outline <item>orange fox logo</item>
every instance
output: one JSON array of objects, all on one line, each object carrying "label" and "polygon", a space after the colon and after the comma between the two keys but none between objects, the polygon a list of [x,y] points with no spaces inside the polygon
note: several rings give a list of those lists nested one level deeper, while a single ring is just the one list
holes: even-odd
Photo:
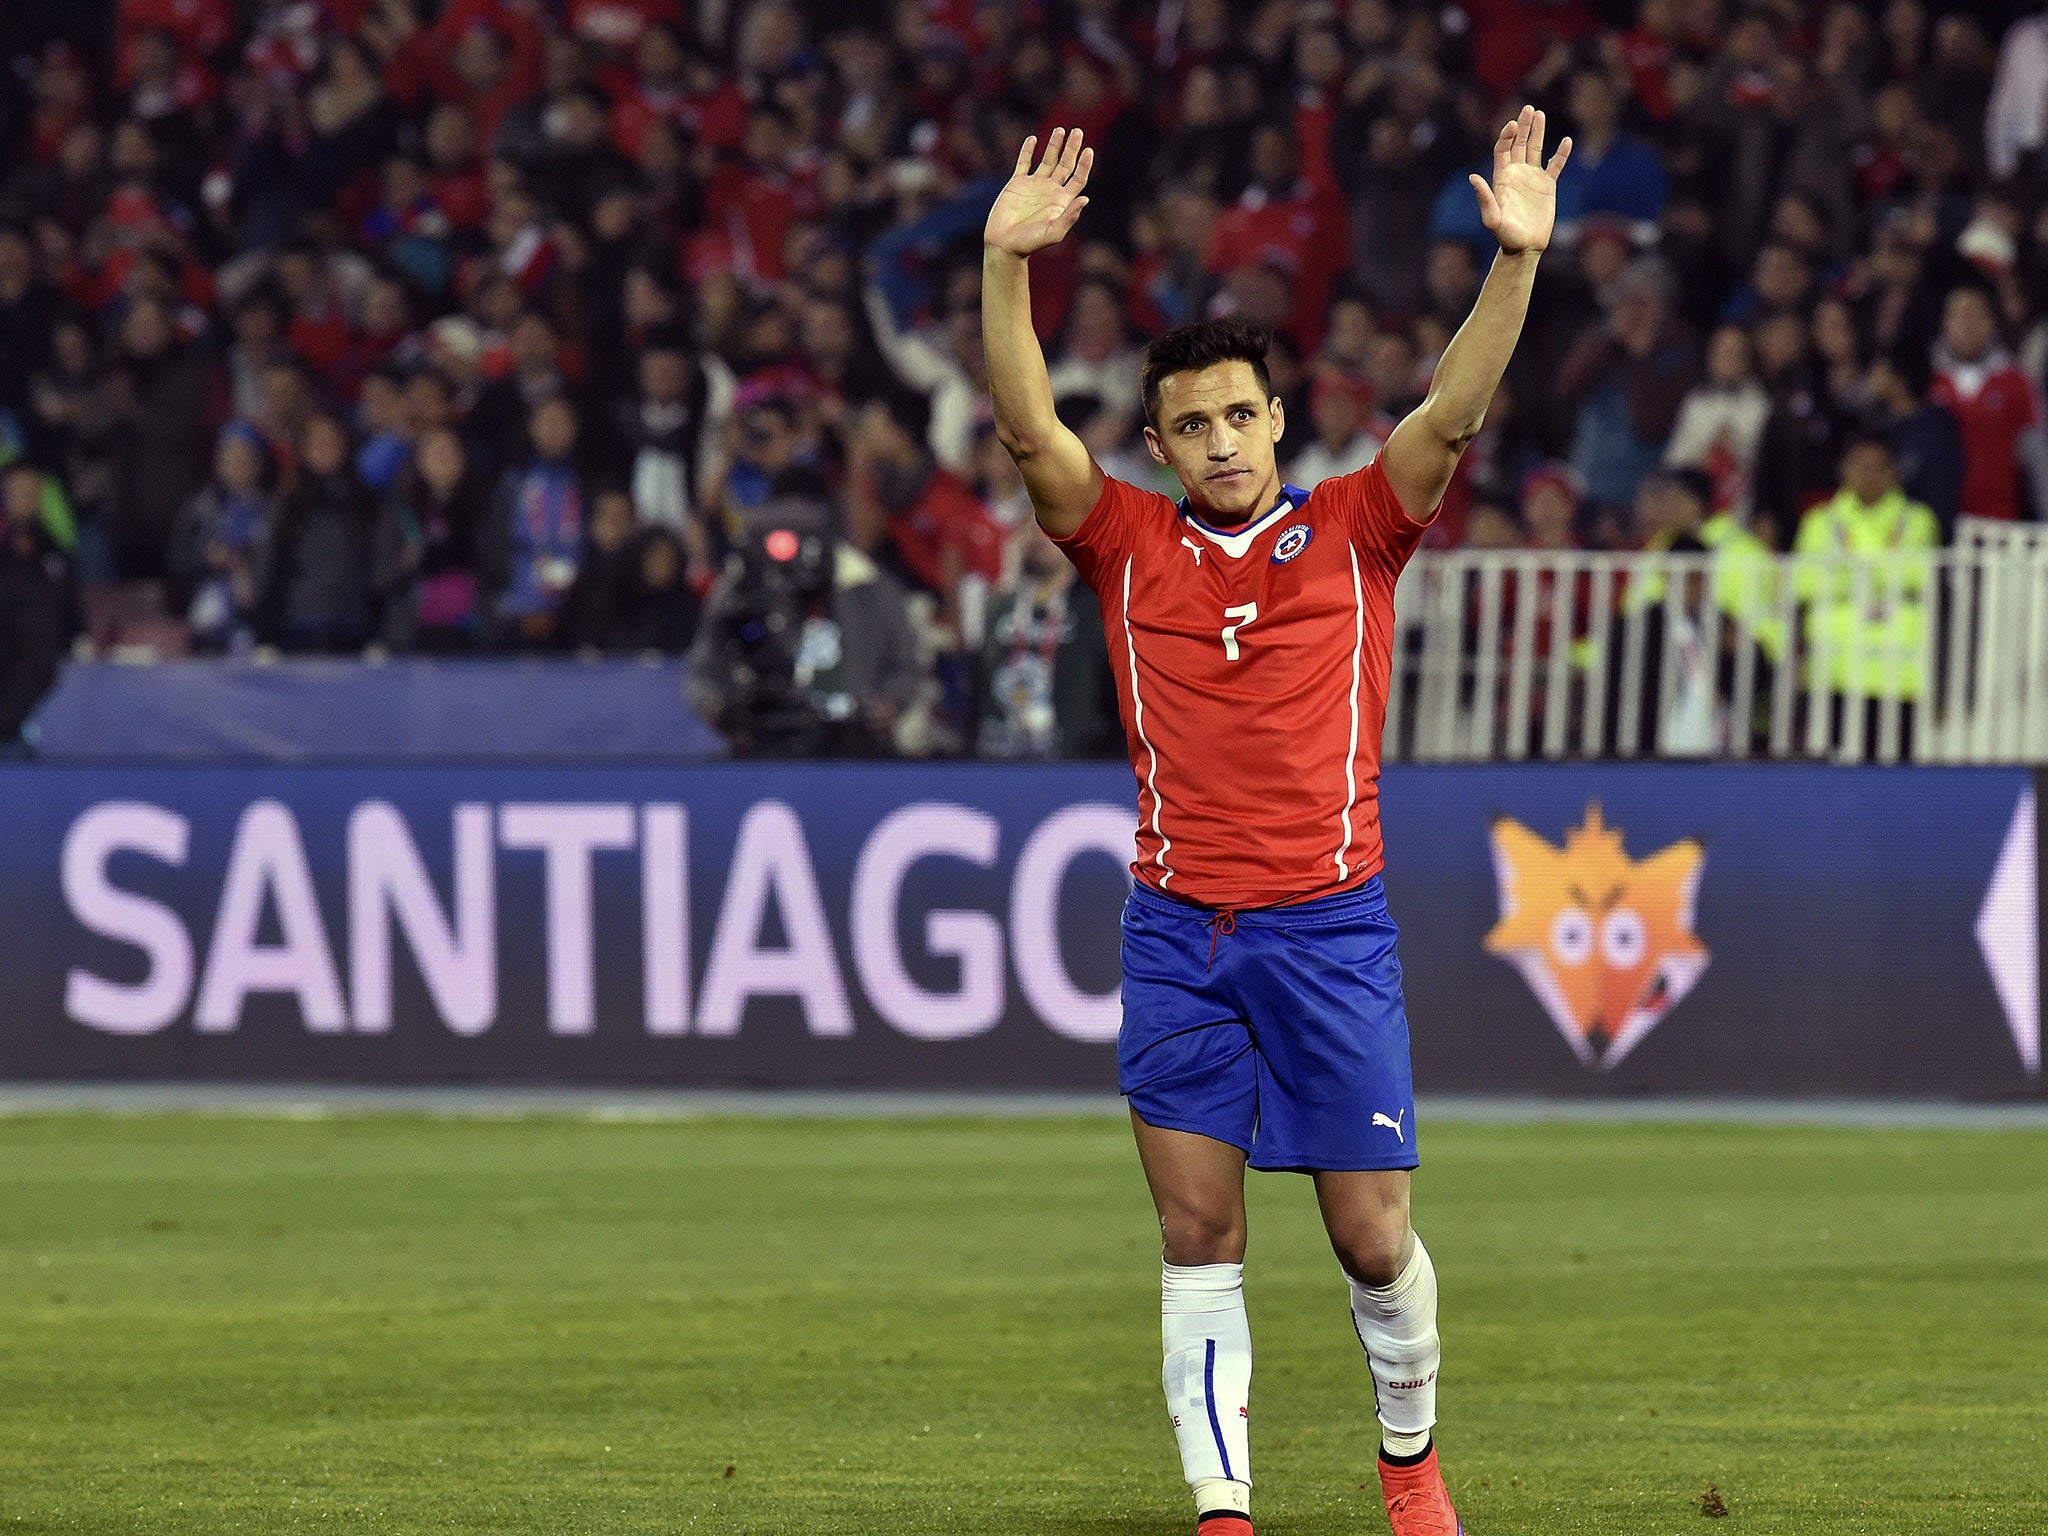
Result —
[{"label": "orange fox logo", "polygon": [[1569,829],[1560,848],[1513,819],[1498,818],[1491,833],[1501,908],[1500,920],[1485,939],[1485,948],[1516,966],[1572,1050],[1587,1065],[1608,1068],[1619,1062],[1695,985],[1711,957],[1692,930],[1705,849],[1697,839],[1683,839],[1637,862],[1628,858],[1620,831],[1606,827],[1598,802],[1592,802],[1581,826]]}]

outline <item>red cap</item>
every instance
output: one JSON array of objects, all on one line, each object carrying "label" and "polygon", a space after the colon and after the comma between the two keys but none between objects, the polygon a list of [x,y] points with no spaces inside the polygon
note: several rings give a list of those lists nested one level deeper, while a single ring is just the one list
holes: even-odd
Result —
[{"label": "red cap", "polygon": [[1334,392],[1347,393],[1353,397],[1362,413],[1369,412],[1376,396],[1370,381],[1355,375],[1333,369],[1319,373],[1311,386],[1310,397],[1311,410],[1317,407],[1325,397]]},{"label": "red cap", "polygon": [[1519,489],[1521,499],[1525,500],[1540,486],[1549,485],[1563,493],[1576,509],[1585,494],[1580,477],[1570,465],[1558,460],[1548,460],[1534,467],[1524,476]]}]

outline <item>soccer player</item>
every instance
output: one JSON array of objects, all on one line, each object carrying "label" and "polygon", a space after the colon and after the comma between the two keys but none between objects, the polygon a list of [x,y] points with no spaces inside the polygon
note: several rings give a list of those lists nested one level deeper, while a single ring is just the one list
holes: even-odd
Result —
[{"label": "soccer player", "polygon": [[1078,131],[1053,130],[1036,165],[1030,138],[985,224],[983,326],[998,435],[1019,466],[1041,524],[1099,595],[1138,791],[1137,877],[1123,917],[1119,1076],[1163,1234],[1163,1385],[1202,1536],[1251,1536],[1248,1425],[1251,1348],[1242,1291],[1245,1168],[1308,1172],[1350,1292],[1352,1318],[1369,1363],[1382,1435],[1378,1469],[1395,1536],[1456,1536],[1461,1530],[1431,1446],[1439,1352],[1435,1271],[1408,1218],[1417,1136],[1395,927],[1383,896],[1376,782],[1390,671],[1394,587],[1496,390],[1524,322],[1537,260],[1553,232],[1556,182],[1571,140],[1543,163],[1544,116],[1527,107],[1498,136],[1491,180],[1470,177],[1484,222],[1501,246],[1472,312],[1442,356],[1426,400],[1399,424],[1372,465],[1305,490],[1281,483],[1274,457],[1285,423],[1265,367],[1265,332],[1229,319],[1182,326],[1150,343],[1142,372],[1146,446],[1187,491],[1179,501],[1108,478],[1058,417],[1030,313],[1027,259],[1074,228],[1094,156]]}]

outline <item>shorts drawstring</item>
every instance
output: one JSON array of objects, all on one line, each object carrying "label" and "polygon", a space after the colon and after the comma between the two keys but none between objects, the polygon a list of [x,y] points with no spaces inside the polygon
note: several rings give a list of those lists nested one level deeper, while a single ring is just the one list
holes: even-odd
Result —
[{"label": "shorts drawstring", "polygon": [[1213,968],[1213,962],[1218,936],[1234,934],[1236,913],[1226,909],[1216,913],[1207,923],[1211,939],[1205,970]]}]

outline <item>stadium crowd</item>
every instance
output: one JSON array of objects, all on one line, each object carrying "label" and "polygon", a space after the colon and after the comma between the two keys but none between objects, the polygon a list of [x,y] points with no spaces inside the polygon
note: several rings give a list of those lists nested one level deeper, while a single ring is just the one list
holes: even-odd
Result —
[{"label": "stadium crowd", "polygon": [[1137,367],[1145,338],[1191,317],[1237,313],[1273,327],[1272,380],[1291,417],[1281,467],[1302,486],[1368,463],[1472,303],[1490,251],[1467,183],[1510,105],[1531,99],[1577,141],[1526,338],[1427,543],[1484,548],[1932,547],[1961,516],[2035,518],[2048,503],[2048,444],[2039,409],[2048,346],[2048,15],[1931,0],[915,0],[828,6],[772,0],[7,0],[8,67],[0,81],[0,737],[12,736],[79,636],[117,652],[687,652],[704,710],[744,750],[1087,755],[1121,750],[1099,613],[1042,535],[990,423],[978,314],[981,222],[1025,134],[1080,125],[1099,157],[1077,236],[1034,260],[1034,304],[1061,410],[1111,474],[1171,491],[1143,449]]}]

